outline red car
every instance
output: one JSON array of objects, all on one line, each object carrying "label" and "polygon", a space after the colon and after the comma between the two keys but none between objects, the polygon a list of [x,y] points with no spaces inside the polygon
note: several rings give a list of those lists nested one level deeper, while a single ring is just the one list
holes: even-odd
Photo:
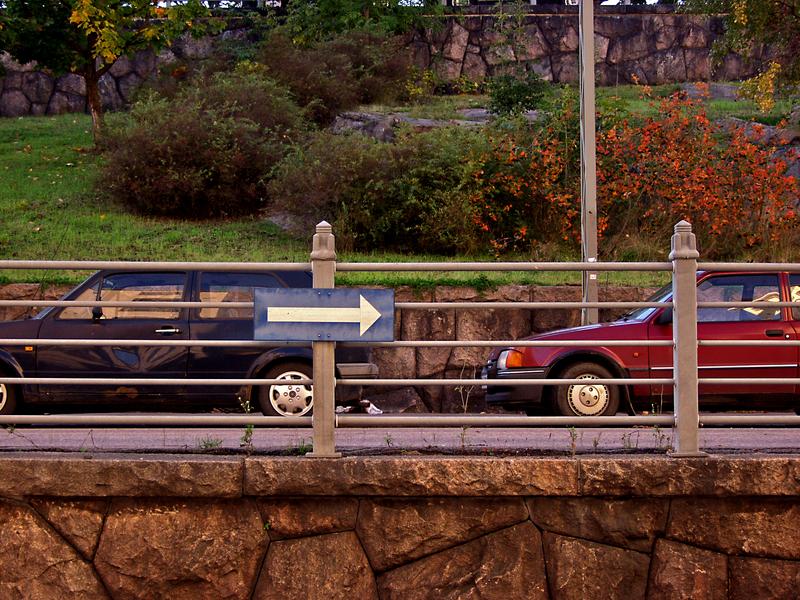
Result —
[{"label": "red car", "polygon": [[[641,308],[630,312],[614,322],[566,329],[533,336],[527,339],[552,341],[571,340],[586,341],[586,346],[506,347],[493,350],[481,374],[486,381],[487,403],[534,414],[553,412],[564,415],[593,416],[613,415],[620,410],[631,412],[639,408],[658,410],[671,403],[672,385],[599,385],[590,383],[593,378],[672,378],[672,348],[668,346],[598,346],[593,342],[605,340],[672,340],[672,308]],[[702,346],[698,348],[699,378],[742,377],[774,378],[776,383],[768,385],[699,385],[701,408],[729,406],[799,408],[798,387],[781,380],[799,377],[799,346]],[[698,308],[698,340],[797,340],[800,336],[800,307],[749,308]],[[698,302],[800,301],[800,273],[728,272],[705,272],[697,275]],[[587,379],[587,384],[552,386],[503,386],[502,379],[556,379]],[[654,294],[649,301],[662,302],[671,301],[671,283]]]}]

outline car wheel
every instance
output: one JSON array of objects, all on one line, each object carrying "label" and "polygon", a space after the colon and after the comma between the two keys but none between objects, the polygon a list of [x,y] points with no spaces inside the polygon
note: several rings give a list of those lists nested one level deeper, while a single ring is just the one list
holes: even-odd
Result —
[{"label": "car wheel", "polygon": [[259,386],[259,401],[262,412],[269,416],[308,416],[312,413],[313,405],[313,385],[296,384],[292,380],[312,378],[312,366],[302,363],[284,363],[268,370],[265,375],[265,379],[276,379],[285,380],[285,383],[266,386]]},{"label": "car wheel", "polygon": [[600,385],[592,384],[590,380],[599,379],[606,379],[615,377],[607,369],[595,363],[587,362],[574,364],[566,369],[560,376],[565,379],[577,379],[586,380],[586,383],[559,386],[557,390],[556,406],[560,414],[567,416],[606,416],[616,414],[619,408],[619,387],[612,385]]},{"label": "car wheel", "polygon": [[0,415],[14,414],[17,402],[17,391],[14,386],[6,384],[0,384]]}]

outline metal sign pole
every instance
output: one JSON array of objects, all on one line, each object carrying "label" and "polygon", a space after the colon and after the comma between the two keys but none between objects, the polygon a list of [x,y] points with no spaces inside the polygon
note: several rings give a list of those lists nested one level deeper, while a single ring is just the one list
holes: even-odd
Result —
[{"label": "metal sign pole", "polygon": [[[582,262],[596,262],[598,253],[597,244],[597,197],[596,164],[595,95],[594,0],[581,0],[579,10],[580,50],[580,104],[581,190],[581,232]],[[582,284],[583,302],[598,302],[597,272],[584,271]],[[597,308],[583,308],[582,313],[582,324],[598,323],[599,318]]]}]

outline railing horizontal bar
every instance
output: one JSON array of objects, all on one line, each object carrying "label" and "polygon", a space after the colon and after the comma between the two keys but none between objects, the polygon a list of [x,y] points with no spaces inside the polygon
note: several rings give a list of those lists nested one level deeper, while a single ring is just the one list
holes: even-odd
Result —
[{"label": "railing horizontal bar", "polygon": [[672,271],[672,262],[634,262],[626,263],[604,262],[419,262],[397,263],[366,263],[341,262],[336,264],[337,272],[352,272],[375,271],[382,272],[395,271],[399,272],[416,271],[565,271]]},{"label": "railing horizontal bar", "polygon": [[96,346],[100,347],[109,346],[129,347],[133,346],[154,347],[248,347],[256,348],[282,346],[308,346],[309,342],[295,342],[248,340],[191,340],[107,339],[32,339],[21,338],[17,339],[0,339],[0,345],[7,346],[70,346],[81,347]]},{"label": "railing horizontal bar", "polygon": [[751,384],[754,385],[800,385],[800,378],[779,378],[698,378],[698,384],[719,385]]},{"label": "railing horizontal bar", "polygon": [[707,302],[698,302],[698,308],[705,308],[762,308],[795,307],[800,307],[800,302],[764,301],[736,302],[728,301],[730,302],[705,301]]},{"label": "railing horizontal bar", "polygon": [[[34,338],[17,338],[13,339],[0,339],[0,345],[7,346],[120,346],[127,347],[134,346],[157,347],[257,347],[294,346],[308,346],[309,342],[294,342],[251,340],[169,340],[129,339],[56,339]],[[584,347],[588,345],[587,341],[505,340],[419,340],[413,341],[379,342],[342,342],[348,347],[486,347],[520,346],[531,347]],[[673,346],[672,340],[591,340],[591,346]]]},{"label": "railing horizontal bar", "polygon": [[[254,385],[277,385],[289,383],[287,379],[227,379],[211,378],[207,379],[153,378],[79,378],[57,377],[24,377],[20,378],[0,377],[0,383],[11,384],[22,383],[44,385],[48,384],[61,385],[217,385],[245,386]],[[376,385],[418,385],[427,386],[500,385],[558,385],[587,384],[587,379],[494,379],[490,380],[478,379],[341,379],[336,378],[337,385],[357,386]],[[591,384],[662,385],[671,385],[674,380],[665,378],[655,379],[599,379],[591,379]],[[312,385],[313,379],[290,379],[291,384]]]},{"label": "railing horizontal bar", "polygon": [[700,415],[700,425],[752,426],[755,425],[793,425],[800,426],[800,415]]},{"label": "railing horizontal bar", "polygon": [[698,271],[730,271],[739,272],[744,271],[751,272],[755,271],[776,272],[787,271],[800,273],[800,265],[797,263],[741,263],[719,262],[698,262],[697,267]]},{"label": "railing horizontal bar", "polygon": [[637,340],[627,339],[625,340],[564,340],[560,341],[546,340],[459,340],[402,340],[391,342],[350,342],[342,343],[343,346],[352,347],[491,347],[504,347],[508,346],[523,347],[592,347],[609,346],[623,347],[634,346],[657,347],[673,347],[673,340]]},{"label": "railing horizontal bar", "polygon": [[772,339],[774,340],[698,340],[698,345],[715,347],[722,346],[800,346],[800,340]]},{"label": "railing horizontal bar", "polygon": [[584,417],[535,417],[504,415],[485,415],[477,416],[455,415],[427,415],[423,416],[413,415],[402,416],[372,415],[337,415],[337,426],[342,428],[357,427],[458,427],[462,426],[483,427],[551,427],[574,426],[601,427],[625,427],[649,425],[671,427],[674,422],[674,416],[650,416],[646,417],[628,416]]},{"label": "railing horizontal bar", "polygon": [[215,415],[94,415],[59,414],[57,415],[0,415],[0,424],[17,425],[76,425],[112,427],[116,426],[207,427],[236,427],[250,425],[268,427],[311,427],[311,417],[272,417],[259,414]]},{"label": "railing horizontal bar", "polygon": [[102,301],[80,300],[0,300],[0,306],[39,307],[115,307],[144,309],[149,308],[224,308],[253,309],[253,302],[211,302],[189,301]]},{"label": "railing horizontal bar", "polygon": [[615,384],[636,385],[672,385],[675,381],[670,378],[601,378],[588,380],[582,379],[451,379],[354,379],[337,379],[337,385],[360,386],[392,385],[411,386],[461,386],[480,385],[503,386],[562,385],[573,385],[602,384],[611,385]]},{"label": "railing horizontal bar", "polygon": [[0,383],[11,384],[24,383],[42,385],[118,385],[187,385],[191,386],[214,385],[248,386],[253,385],[284,385],[288,383],[299,385],[312,385],[314,380],[308,379],[229,379],[211,378],[207,379],[153,378],[100,378],[40,377],[26,377],[18,378],[0,377]]},{"label": "railing horizontal bar", "polygon": [[0,260],[0,270],[7,269],[46,269],[69,270],[114,270],[137,271],[170,270],[238,271],[245,272],[274,271],[306,271],[311,270],[311,262],[194,262],[180,261],[174,262],[152,261],[77,261],[55,260]]},{"label": "railing horizontal bar", "polygon": [[[672,302],[577,302],[510,302],[501,301],[497,302],[395,302],[395,308],[402,309],[436,309],[440,310],[451,309],[566,309],[589,308],[614,308],[619,309],[656,308],[673,307]],[[775,302],[770,304],[775,307]]]}]

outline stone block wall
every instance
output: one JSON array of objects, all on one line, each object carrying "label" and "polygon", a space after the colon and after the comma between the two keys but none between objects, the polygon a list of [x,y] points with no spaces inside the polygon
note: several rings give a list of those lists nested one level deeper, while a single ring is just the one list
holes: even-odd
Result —
[{"label": "stone block wall", "polygon": [[[442,27],[416,32],[412,41],[416,64],[422,68],[431,68],[445,81],[453,81],[462,76],[474,81],[520,68],[537,73],[546,80],[563,83],[579,81],[579,31],[577,7],[533,7],[519,14],[513,8],[479,7],[464,8],[462,16],[449,18]],[[722,16],[707,16],[676,13],[672,7],[638,7],[631,11],[608,7],[598,8],[595,18],[595,64],[597,84],[607,86],[637,82],[652,85],[679,82],[744,79],[753,75],[762,62],[770,58],[767,49],[758,46],[748,59],[731,52],[715,67],[710,56],[712,44],[725,32]]]},{"label": "stone block wall", "polygon": [[795,457],[719,457],[691,460],[664,457],[486,458],[399,457],[330,459],[258,457],[7,455],[1,458],[0,520],[5,534],[0,537],[0,596],[7,598],[243,598],[291,600],[473,598],[507,600],[511,598],[703,599],[798,598],[800,594],[800,461]]},{"label": "stone block wall", "polygon": [[[521,15],[506,6],[467,6],[429,28],[409,35],[409,47],[419,68],[434,70],[445,82],[463,77],[476,81],[517,68],[533,71],[553,82],[575,82],[578,77],[578,24],[576,7],[528,7]],[[723,18],[675,13],[671,6],[648,7],[598,7],[595,22],[596,69],[598,85],[613,85],[637,81],[648,84],[711,80],[738,80],[751,76],[770,54],[759,46],[747,60],[736,54],[727,55],[718,68],[711,64],[710,48],[723,31]],[[85,86],[82,77],[75,75],[55,76],[47,71],[39,71],[34,63],[21,65],[0,53],[0,61],[7,72],[0,80],[0,116],[12,117],[86,111]],[[158,55],[148,51],[121,58],[101,80],[101,95],[106,109],[119,110],[132,102],[138,89],[161,68],[181,60],[198,61],[213,55],[216,39],[243,39],[247,32],[233,19],[231,27],[217,38],[194,39],[186,35]]]}]

